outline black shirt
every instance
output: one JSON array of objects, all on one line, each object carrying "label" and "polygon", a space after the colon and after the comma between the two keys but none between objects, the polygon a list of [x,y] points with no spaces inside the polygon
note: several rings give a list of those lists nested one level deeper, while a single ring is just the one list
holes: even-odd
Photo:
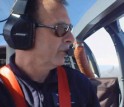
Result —
[{"label": "black shirt", "polygon": [[[10,59],[10,66],[12,70],[16,76],[17,79],[23,92],[28,106],[31,107],[59,107],[58,94],[58,85],[57,74],[56,69],[51,70],[49,74],[44,83],[38,83],[34,81],[33,81],[21,70],[17,67],[14,61],[15,56],[13,54]],[[68,79],[70,89],[71,97],[71,101],[72,107],[100,107],[96,95],[92,86],[88,78],[87,78],[82,74],[78,71],[66,66],[63,66],[66,72]],[[0,107],[15,107],[14,105],[14,101],[13,101],[11,96],[1,80],[0,83]]]}]

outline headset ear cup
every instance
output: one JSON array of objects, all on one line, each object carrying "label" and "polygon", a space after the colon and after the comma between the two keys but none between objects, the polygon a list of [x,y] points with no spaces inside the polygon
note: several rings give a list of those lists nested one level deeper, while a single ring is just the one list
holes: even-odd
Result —
[{"label": "headset ear cup", "polygon": [[35,24],[32,22],[21,16],[22,17],[17,17],[13,15],[11,15],[5,24],[3,31],[4,37],[9,46],[15,49],[26,50],[32,48],[32,47],[34,43],[34,38],[35,28]]}]

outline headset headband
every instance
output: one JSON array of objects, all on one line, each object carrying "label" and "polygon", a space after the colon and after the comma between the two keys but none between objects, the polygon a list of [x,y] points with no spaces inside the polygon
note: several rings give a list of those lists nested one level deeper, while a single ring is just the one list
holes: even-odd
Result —
[{"label": "headset headband", "polygon": [[16,1],[12,9],[12,13],[21,15],[25,14],[25,12],[28,2],[28,0],[16,0]]}]

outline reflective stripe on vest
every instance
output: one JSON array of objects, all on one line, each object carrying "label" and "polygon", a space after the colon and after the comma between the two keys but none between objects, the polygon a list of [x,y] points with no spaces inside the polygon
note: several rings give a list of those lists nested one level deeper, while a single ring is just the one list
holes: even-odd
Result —
[{"label": "reflective stripe on vest", "polygon": [[[10,65],[7,65],[3,67],[0,70],[0,77],[3,81],[5,85],[9,91],[14,100],[15,104],[16,107],[27,107],[27,103],[26,102],[22,91],[16,78],[14,74],[11,70],[9,66]],[[70,90],[69,88],[67,76],[65,71],[63,67],[59,67],[57,68],[58,80],[58,87],[59,101],[60,107],[71,107],[71,103]]]},{"label": "reflective stripe on vest", "polygon": [[3,81],[5,85],[8,89],[10,93],[14,100],[15,104],[16,107],[28,107],[25,100],[23,93],[15,76],[11,70],[8,65],[3,67],[2,67],[0,71],[0,75],[1,73],[0,77]]},{"label": "reflective stripe on vest", "polygon": [[58,89],[59,99],[60,107],[71,107],[71,103],[70,90],[69,88],[67,76],[65,71],[63,67],[58,67],[57,69],[58,73],[57,71],[58,75]]}]

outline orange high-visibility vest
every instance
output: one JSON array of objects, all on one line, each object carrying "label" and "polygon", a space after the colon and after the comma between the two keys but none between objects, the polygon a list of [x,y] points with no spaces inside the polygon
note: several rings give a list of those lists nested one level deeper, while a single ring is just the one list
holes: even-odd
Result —
[{"label": "orange high-visibility vest", "polygon": [[[3,67],[0,70],[0,77],[3,81],[5,85],[9,91],[12,96],[14,100],[15,104],[16,107],[28,107],[22,91],[16,78],[13,72],[10,68],[9,65],[7,65]],[[71,103],[70,90],[69,88],[67,76],[65,71],[63,67],[59,67],[57,68],[58,80],[58,87],[59,101],[60,107],[71,107]]]}]

